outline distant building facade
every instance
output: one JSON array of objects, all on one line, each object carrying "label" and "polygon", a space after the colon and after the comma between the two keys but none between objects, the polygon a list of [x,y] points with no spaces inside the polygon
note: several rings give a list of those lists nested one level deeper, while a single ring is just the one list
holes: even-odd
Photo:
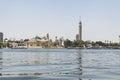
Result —
[{"label": "distant building facade", "polygon": [[78,42],[79,38],[79,34],[76,35],[76,39]]},{"label": "distant building facade", "polygon": [[47,34],[47,35],[41,38],[38,36],[37,36],[34,38],[30,39],[27,43],[27,48],[46,48],[50,47],[49,43],[50,44],[49,38],[49,34]]},{"label": "distant building facade", "polygon": [[0,42],[3,42],[3,34],[4,33],[0,32]]},{"label": "distant building facade", "polygon": [[119,36],[119,45],[120,43],[120,34]]}]

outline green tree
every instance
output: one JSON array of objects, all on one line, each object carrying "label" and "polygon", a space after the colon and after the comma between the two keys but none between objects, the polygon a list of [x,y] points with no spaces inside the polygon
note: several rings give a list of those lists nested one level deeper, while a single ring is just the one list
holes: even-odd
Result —
[{"label": "green tree", "polygon": [[65,48],[72,47],[72,41],[71,41],[68,39],[67,38],[64,42],[64,46]]},{"label": "green tree", "polygon": [[4,48],[9,47],[9,42],[4,42],[2,45]]},{"label": "green tree", "polygon": [[3,47],[3,43],[1,41],[0,43],[0,48],[2,48]]},{"label": "green tree", "polygon": [[84,41],[76,40],[74,40],[73,45],[73,47],[83,47],[84,43]]}]

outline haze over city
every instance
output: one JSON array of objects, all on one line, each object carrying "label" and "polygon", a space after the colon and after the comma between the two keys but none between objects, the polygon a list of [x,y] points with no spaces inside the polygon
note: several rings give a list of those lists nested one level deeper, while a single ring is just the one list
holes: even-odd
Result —
[{"label": "haze over city", "polygon": [[31,38],[37,35],[39,36],[43,36],[47,33],[51,34],[50,35],[50,38],[54,39],[56,37],[55,36],[67,38],[72,40],[76,39],[75,37],[78,32],[78,29],[80,18],[81,15],[82,26],[83,40],[102,41],[108,40],[118,42],[118,37],[120,34],[119,29],[120,31],[120,22],[119,24],[120,18],[120,4],[119,6],[120,0],[73,0],[0,0],[0,32],[3,32],[4,34],[4,39],[5,37],[9,38],[12,37],[18,39],[24,38],[23,39],[27,38]]}]

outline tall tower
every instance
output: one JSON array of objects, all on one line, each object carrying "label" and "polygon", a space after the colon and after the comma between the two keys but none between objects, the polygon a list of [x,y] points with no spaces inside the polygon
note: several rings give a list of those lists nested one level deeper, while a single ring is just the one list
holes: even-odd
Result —
[{"label": "tall tower", "polygon": [[82,41],[82,23],[81,18],[80,16],[79,28],[79,35],[78,33],[79,37],[79,40]]}]

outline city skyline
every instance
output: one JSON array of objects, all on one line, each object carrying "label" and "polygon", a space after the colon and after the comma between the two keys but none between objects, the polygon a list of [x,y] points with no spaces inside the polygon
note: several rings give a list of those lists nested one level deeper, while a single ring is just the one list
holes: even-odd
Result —
[{"label": "city skyline", "polygon": [[120,18],[120,9],[119,11],[120,5],[119,6],[120,1],[118,0],[99,0],[101,1],[91,0],[92,1],[87,0],[81,1],[83,0],[62,0],[58,1],[54,0],[50,1],[50,0],[11,0],[12,1],[6,0],[0,0],[0,11],[1,9],[0,18],[0,32],[3,32],[4,34],[4,38],[8,38],[12,37],[17,39],[21,39],[21,38],[25,39],[26,38],[31,38],[35,36],[43,36],[47,33],[49,33],[51,39],[55,39],[55,36],[67,38],[71,40],[75,40],[76,35],[78,32],[79,21],[79,16],[83,17],[82,18],[82,30],[83,28],[82,35],[82,40],[102,41],[109,40],[109,41],[118,42],[118,37],[120,34],[119,29],[120,31],[120,26],[119,22]]}]

